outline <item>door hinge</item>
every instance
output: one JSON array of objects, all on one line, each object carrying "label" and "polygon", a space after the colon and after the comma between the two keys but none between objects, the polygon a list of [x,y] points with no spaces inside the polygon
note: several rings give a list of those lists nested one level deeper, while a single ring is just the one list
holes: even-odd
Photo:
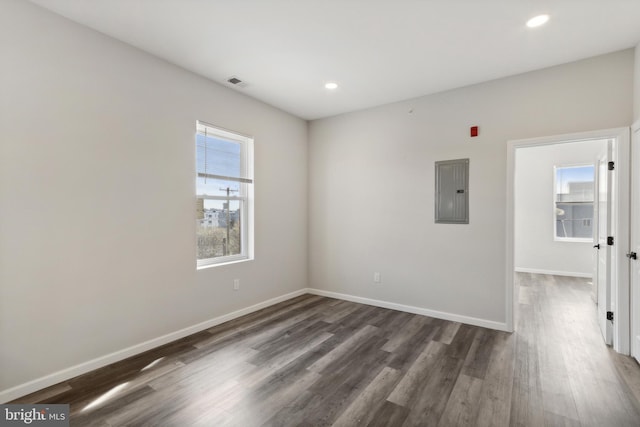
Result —
[{"label": "door hinge", "polygon": [[635,252],[631,252],[627,254],[626,253],[626,257],[632,259],[637,260],[637,253]]},{"label": "door hinge", "polygon": [[613,161],[609,161],[608,164],[608,170],[612,171],[613,170],[615,169],[615,163]]},{"label": "door hinge", "polygon": [[614,313],[611,311],[607,311],[606,316],[607,320],[609,320],[613,322],[614,318]]},{"label": "door hinge", "polygon": [[614,237],[612,236],[608,236],[607,239],[607,245],[611,246],[614,245]]}]

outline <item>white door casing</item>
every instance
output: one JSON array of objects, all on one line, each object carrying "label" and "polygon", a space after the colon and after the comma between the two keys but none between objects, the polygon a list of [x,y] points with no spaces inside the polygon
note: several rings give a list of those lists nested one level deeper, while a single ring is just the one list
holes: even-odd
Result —
[{"label": "white door casing", "polygon": [[[631,231],[630,254],[635,252],[637,258],[640,254],[640,120],[634,124],[632,129],[631,148],[632,160],[631,175]],[[629,257],[630,267],[631,295],[631,355],[640,363],[640,260]]]},{"label": "white door casing", "polygon": [[612,217],[610,196],[612,182],[609,178],[608,163],[610,158],[611,144],[609,141],[604,153],[597,160],[596,186],[597,204],[595,221],[596,247],[597,252],[596,269],[597,273],[593,278],[597,291],[597,305],[598,321],[605,343],[611,346],[612,342],[613,323],[607,319],[607,312],[611,310],[611,247],[607,242],[608,236],[612,235],[611,221]]}]

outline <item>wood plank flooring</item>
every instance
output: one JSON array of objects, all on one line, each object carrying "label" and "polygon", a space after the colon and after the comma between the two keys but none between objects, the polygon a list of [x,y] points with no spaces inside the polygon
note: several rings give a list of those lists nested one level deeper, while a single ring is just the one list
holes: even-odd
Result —
[{"label": "wood plank flooring", "polygon": [[586,279],[524,274],[517,274],[517,332],[510,334],[432,318],[311,295],[304,295],[226,323],[16,400],[22,403],[70,403],[73,426],[549,426],[640,426],[640,368],[634,360],[617,354],[602,343]]}]

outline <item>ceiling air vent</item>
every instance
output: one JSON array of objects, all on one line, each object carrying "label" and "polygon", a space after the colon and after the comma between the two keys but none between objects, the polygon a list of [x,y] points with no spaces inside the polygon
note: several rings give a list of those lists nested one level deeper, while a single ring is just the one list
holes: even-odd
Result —
[{"label": "ceiling air vent", "polygon": [[228,82],[235,86],[241,87],[245,87],[246,85],[246,83],[234,76],[231,77],[227,79],[227,83]]}]

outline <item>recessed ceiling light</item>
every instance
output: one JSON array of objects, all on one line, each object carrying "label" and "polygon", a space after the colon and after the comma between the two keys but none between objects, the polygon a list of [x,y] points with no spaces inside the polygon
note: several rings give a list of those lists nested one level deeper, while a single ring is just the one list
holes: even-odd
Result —
[{"label": "recessed ceiling light", "polygon": [[527,21],[526,25],[531,28],[539,27],[540,26],[545,24],[549,19],[549,15],[543,14],[544,15],[539,15],[532,18]]},{"label": "recessed ceiling light", "polygon": [[338,84],[334,82],[327,82],[324,86],[326,89],[330,90],[334,90],[338,88]]}]

